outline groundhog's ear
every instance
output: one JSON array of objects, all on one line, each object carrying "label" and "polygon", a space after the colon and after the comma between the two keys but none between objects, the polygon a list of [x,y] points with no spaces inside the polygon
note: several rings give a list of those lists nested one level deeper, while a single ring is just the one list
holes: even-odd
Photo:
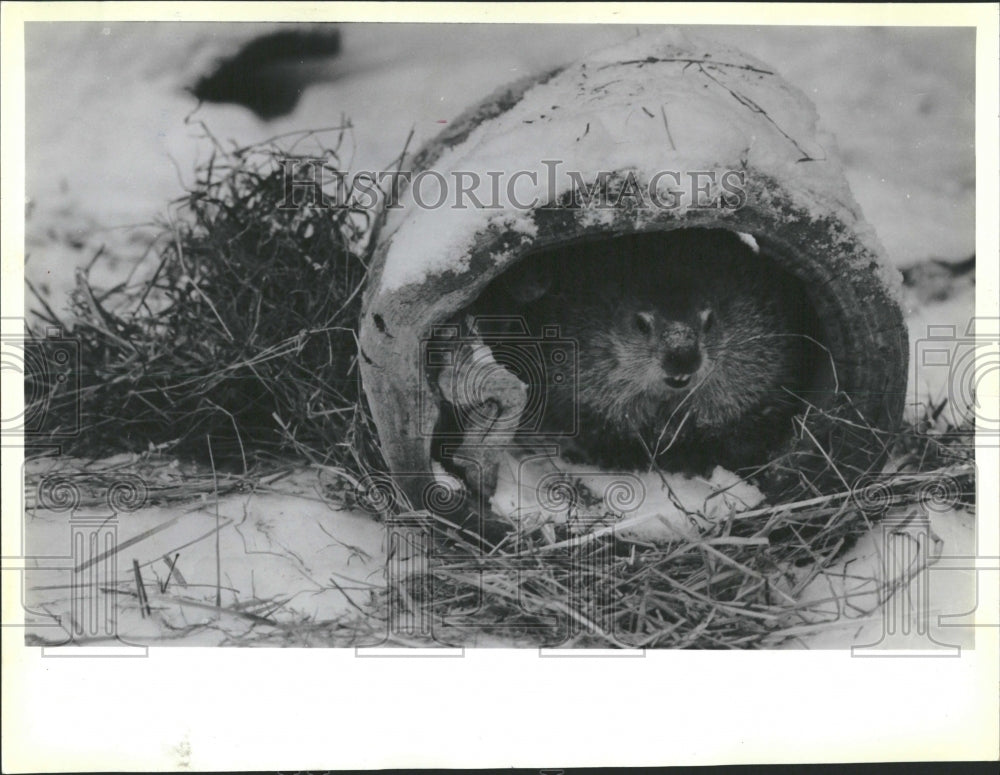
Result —
[{"label": "groundhog's ear", "polygon": [[524,304],[532,302],[538,299],[548,292],[554,282],[554,273],[551,266],[544,262],[534,261],[523,261],[502,276],[503,285],[517,303]]}]

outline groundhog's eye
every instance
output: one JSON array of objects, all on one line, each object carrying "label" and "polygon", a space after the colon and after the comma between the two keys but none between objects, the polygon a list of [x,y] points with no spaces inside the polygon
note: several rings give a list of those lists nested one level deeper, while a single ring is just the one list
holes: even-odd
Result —
[{"label": "groundhog's eye", "polygon": [[640,312],[635,314],[634,319],[635,328],[643,335],[650,335],[653,331],[653,317],[651,313],[645,312]]},{"label": "groundhog's eye", "polygon": [[714,323],[714,315],[711,309],[705,309],[701,314],[702,328],[703,332],[708,332],[712,327]]}]

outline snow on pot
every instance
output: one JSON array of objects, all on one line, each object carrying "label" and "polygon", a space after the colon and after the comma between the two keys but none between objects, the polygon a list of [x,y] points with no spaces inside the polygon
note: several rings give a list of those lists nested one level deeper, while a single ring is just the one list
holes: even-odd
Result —
[{"label": "snow on pot", "polygon": [[[581,395],[606,359],[626,357],[596,329],[632,325],[628,336],[655,340],[672,411],[669,423],[655,413],[656,394],[645,393],[649,424],[662,423],[681,451],[666,467],[692,472],[685,462],[705,433],[714,439],[692,465],[710,481],[728,481],[715,462],[745,469],[786,457],[754,480],[764,494],[775,495],[792,479],[810,478],[818,488],[848,484],[878,462],[885,445],[878,438],[898,423],[903,407],[908,344],[897,294],[898,277],[854,201],[836,158],[832,139],[817,132],[815,111],[807,99],[764,64],[741,53],[670,32],[608,49],[564,68],[512,84],[464,114],[415,156],[409,181],[387,208],[374,247],[359,336],[363,384],[387,462],[414,507],[423,508],[444,470],[498,507],[497,489],[525,487],[515,472],[527,449],[573,459],[574,445],[582,439],[591,471],[636,469],[619,432],[638,412],[634,403],[612,422],[599,401],[614,402],[613,389],[588,403]],[[784,346],[768,346],[796,370],[794,391],[750,366],[741,374],[736,353],[760,353],[753,341],[799,341],[793,361]],[[579,403],[561,429],[552,426],[550,409],[559,390]],[[774,333],[744,337],[738,349],[723,330],[753,319]],[[576,338],[539,323],[538,308],[559,310],[555,322],[576,324]],[[751,313],[733,312],[732,297],[748,296]],[[629,308],[640,295],[653,313]],[[742,445],[747,437],[766,438],[767,445]],[[710,375],[727,373],[729,380],[712,386]],[[671,269],[683,254],[687,270]],[[622,379],[643,380],[634,368]],[[785,408],[772,417],[771,399]],[[782,310],[796,306],[794,321]],[[675,427],[689,413],[687,429]]]}]

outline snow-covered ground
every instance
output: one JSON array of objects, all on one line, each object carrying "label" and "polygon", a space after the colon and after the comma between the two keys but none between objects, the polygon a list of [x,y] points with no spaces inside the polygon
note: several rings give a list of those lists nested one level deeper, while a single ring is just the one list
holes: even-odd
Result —
[{"label": "snow-covered ground", "polygon": [[[53,510],[29,492],[23,527],[28,560],[23,592],[29,645],[131,648],[145,646],[274,645],[375,646],[399,643],[403,627],[391,626],[378,597],[387,584],[387,529],[368,514],[339,509],[325,497],[322,470],[298,470],[275,482],[216,497],[210,487],[192,501],[165,500],[164,491],[191,483],[192,472],[167,462],[143,473],[151,503],[135,510],[112,511],[105,504],[106,489],[94,485],[103,477],[110,482],[136,471],[138,461],[130,455],[99,462],[49,459],[28,464],[33,482],[47,476],[75,478],[85,498],[73,511]],[[960,560],[975,555],[975,520],[966,511],[920,510],[909,526],[892,523],[890,532],[877,529],[814,578],[806,580],[795,599],[813,608],[812,624],[789,630],[785,648],[960,649],[975,646],[968,615],[977,605],[976,573]],[[621,534],[640,540],[666,540],[691,531],[690,525],[647,476],[651,502],[668,504],[657,513],[627,515]],[[692,479],[671,494],[714,518],[704,499],[713,491],[708,483]],[[99,534],[113,536],[96,550],[76,542],[94,533],[94,519],[100,522]],[[480,637],[467,645],[512,645],[500,639]],[[895,606],[882,609],[888,592],[894,591]],[[149,607],[137,597],[140,579]],[[395,573],[407,571],[396,556]],[[102,568],[99,579],[89,568]]]},{"label": "snow-covered ground", "polygon": [[[27,34],[27,276],[60,310],[75,267],[88,263],[102,245],[107,253],[91,274],[97,284],[120,278],[143,252],[148,225],[192,180],[194,166],[210,153],[199,121],[221,140],[247,144],[296,130],[337,126],[347,117],[353,126],[343,162],[351,170],[383,170],[399,155],[411,130],[417,148],[464,108],[510,80],[642,33],[632,26],[487,27],[471,25],[343,25],[343,54],[311,66],[310,83],[293,114],[266,123],[237,105],[200,105],[185,91],[218,60],[269,26],[96,23],[30,25]],[[911,267],[936,259],[959,261],[974,254],[973,31],[958,29],[711,28],[711,35],[764,60],[814,100],[823,124],[837,136],[849,184],[896,267]],[[300,471],[270,488],[215,498],[209,490],[198,503],[147,507],[117,519],[118,582],[133,578],[135,562],[150,592],[151,616],[143,616],[139,601],[118,596],[118,636],[128,642],[191,644],[227,643],[268,626],[253,617],[268,614],[289,625],[328,622],[352,615],[385,580],[385,529],[367,515],[335,508],[321,498],[316,471]],[[30,634],[41,642],[62,643],[80,615],[66,582],[71,530],[67,513],[30,507],[24,523],[28,555],[49,557],[26,576]],[[974,286],[961,281],[935,301],[910,290],[907,311],[913,342],[925,337],[928,325],[949,324],[964,332],[974,309]],[[881,568],[880,536],[873,535],[803,591],[804,597],[842,599],[851,588],[877,576]],[[860,602],[836,626],[805,633],[797,644],[823,648],[876,643],[885,621]],[[930,611],[955,614],[976,606],[971,572],[939,572],[930,588]],[[973,518],[961,512],[929,513],[931,529],[951,556],[975,554]],[[910,392],[916,403],[947,391],[949,372],[916,370]],[[926,648],[926,632],[898,633],[889,645]],[[970,645],[969,629],[934,633],[940,643]],[[219,589],[227,606],[243,614],[219,616],[213,607]]]},{"label": "snow-covered ground", "polygon": [[[254,641],[259,634],[279,638],[283,627],[300,630],[357,614],[385,585],[385,527],[367,514],[332,510],[324,496],[322,471],[301,470],[241,487],[241,493],[217,496],[214,486],[191,499],[192,470],[173,460],[142,467],[135,456],[125,455],[98,462],[52,458],[28,462],[27,473],[32,480],[76,482],[84,501],[70,513],[47,508],[46,495],[29,490],[24,527],[26,555],[38,558],[25,576],[29,643],[113,645],[120,643],[201,646]],[[83,560],[72,538],[81,510],[102,521],[102,529],[113,531],[115,578],[89,579]],[[117,482],[140,471],[151,505],[115,511],[106,504],[107,487],[93,486],[102,479]],[[90,606],[74,603],[74,595],[114,601],[114,638],[89,619]],[[189,489],[187,502],[163,501],[164,489],[172,486]],[[137,574],[149,598],[149,616],[137,598]],[[363,628],[355,628],[356,645],[375,645],[379,638],[364,637]],[[79,584],[97,585],[83,593]],[[217,592],[224,614],[215,606]]]}]

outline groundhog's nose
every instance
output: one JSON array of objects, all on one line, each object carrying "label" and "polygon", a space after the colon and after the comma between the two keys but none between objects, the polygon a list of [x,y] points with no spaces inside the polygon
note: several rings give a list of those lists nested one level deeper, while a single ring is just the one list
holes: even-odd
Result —
[{"label": "groundhog's nose", "polygon": [[673,387],[684,387],[690,382],[691,378],[701,365],[702,358],[698,348],[696,346],[674,351],[663,358],[663,368],[666,375],[667,384]]}]

